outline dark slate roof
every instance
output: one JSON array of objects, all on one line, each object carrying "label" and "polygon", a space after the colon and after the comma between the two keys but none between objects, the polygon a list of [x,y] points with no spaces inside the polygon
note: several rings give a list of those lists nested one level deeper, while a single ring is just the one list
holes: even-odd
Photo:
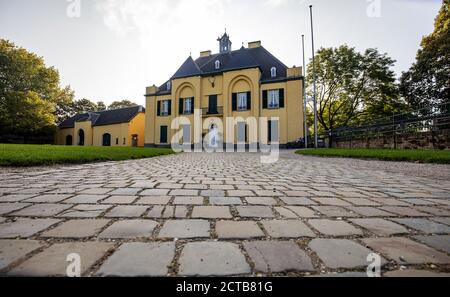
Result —
[{"label": "dark slate roof", "polygon": [[137,114],[141,112],[145,112],[145,108],[141,106],[133,106],[135,107],[121,108],[123,109],[110,110],[95,112],[90,112],[82,114],[78,114],[62,122],[59,126],[59,128],[74,128],[76,122],[92,121],[92,126],[98,126],[115,124],[124,123],[130,122]]},{"label": "dark slate roof", "polygon": [[203,73],[202,72],[198,66],[194,61],[190,55],[182,65],[177,71],[172,78],[174,79],[179,78],[194,76],[200,75]]},{"label": "dark slate roof", "polygon": [[[238,50],[226,53],[215,54],[205,57],[200,57],[194,61],[190,56],[177,71],[171,79],[181,78],[195,76],[204,76],[213,75],[229,71],[243,69],[254,68],[258,67],[262,73],[261,82],[279,81],[287,78],[287,66],[279,60],[263,47],[261,46],[254,48],[246,48],[242,47]],[[161,85],[156,95],[165,95],[170,94],[171,90],[167,90],[167,82]],[[271,67],[277,67],[277,77],[272,79],[271,75]],[[218,59],[221,65],[219,69],[215,69],[215,63]]]}]

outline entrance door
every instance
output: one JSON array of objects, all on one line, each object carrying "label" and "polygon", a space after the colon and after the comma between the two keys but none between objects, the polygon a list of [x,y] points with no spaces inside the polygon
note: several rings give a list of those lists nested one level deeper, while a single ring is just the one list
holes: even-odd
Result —
[{"label": "entrance door", "polygon": [[67,146],[71,146],[73,143],[73,139],[72,135],[67,135],[66,138],[66,144]]},{"label": "entrance door", "polygon": [[168,127],[166,126],[161,126],[160,129],[160,143],[162,144],[166,144],[168,141],[168,134],[167,136],[168,131]]},{"label": "entrance door", "polygon": [[217,95],[213,95],[209,96],[209,103],[208,114],[217,114]]},{"label": "entrance door", "polygon": [[210,127],[209,136],[209,147],[212,148],[218,148],[219,144],[219,135],[217,126],[214,124],[213,123]]},{"label": "entrance door", "polygon": [[85,135],[84,130],[80,129],[78,132],[78,145],[80,146],[84,146],[85,140]]},{"label": "entrance door", "polygon": [[107,133],[103,135],[103,139],[102,144],[104,146],[111,146],[111,135],[108,133]]},{"label": "entrance door", "polygon": [[134,134],[133,136],[132,134],[132,147],[137,147],[138,145],[138,135]]}]

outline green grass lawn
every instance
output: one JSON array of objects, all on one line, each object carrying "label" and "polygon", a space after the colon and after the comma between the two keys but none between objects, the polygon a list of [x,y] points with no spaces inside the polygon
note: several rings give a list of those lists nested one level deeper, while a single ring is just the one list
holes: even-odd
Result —
[{"label": "green grass lawn", "polygon": [[311,149],[299,150],[295,153],[302,155],[311,155],[329,157],[333,156],[336,157],[363,158],[370,158],[383,160],[396,161],[423,162],[421,163],[433,163],[450,164],[450,151],[446,150],[407,150],[401,149],[397,150],[389,149],[326,149]]},{"label": "green grass lawn", "polygon": [[147,158],[163,155],[167,155],[173,153],[172,149],[154,148],[142,148],[120,147],[91,147],[69,146],[39,145],[27,145],[5,144],[0,144],[0,166],[14,166],[21,167],[60,164],[77,164],[102,161],[114,161]]}]

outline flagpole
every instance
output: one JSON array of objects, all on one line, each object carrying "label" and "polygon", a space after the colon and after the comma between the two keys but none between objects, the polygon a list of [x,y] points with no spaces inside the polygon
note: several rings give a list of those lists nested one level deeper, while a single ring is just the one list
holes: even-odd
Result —
[{"label": "flagpole", "polygon": [[303,100],[304,106],[303,110],[304,118],[304,134],[305,148],[308,148],[308,135],[307,116],[307,102],[305,85],[305,81],[306,77],[305,76],[306,72],[305,55],[304,36],[303,34],[302,37],[302,42],[303,62]]},{"label": "flagpole", "polygon": [[313,94],[314,114],[314,136],[315,148],[318,148],[318,139],[317,120],[317,111],[316,90],[316,83],[315,62],[315,57],[314,40],[313,19],[312,5],[310,5],[311,26],[312,47],[312,53],[313,73]]}]

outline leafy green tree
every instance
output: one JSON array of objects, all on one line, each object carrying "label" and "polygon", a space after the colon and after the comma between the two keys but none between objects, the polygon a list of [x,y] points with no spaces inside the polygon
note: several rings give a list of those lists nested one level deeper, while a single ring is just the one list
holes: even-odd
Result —
[{"label": "leafy green tree", "polygon": [[[391,69],[395,61],[384,54],[380,54],[376,49],[368,49],[363,53],[359,53],[353,48],[344,45],[337,48],[322,48],[317,52],[316,61],[317,91],[317,101],[319,132],[322,134],[329,130],[372,120],[404,110],[406,106],[400,99],[394,73]],[[308,66],[308,95],[312,96],[313,79],[312,74],[312,62]]]},{"label": "leafy green tree", "polygon": [[72,116],[76,114],[84,113],[89,112],[94,112],[98,110],[98,108],[97,104],[87,99],[81,99],[73,102],[72,107]]},{"label": "leafy green tree", "polygon": [[107,109],[107,107],[103,101],[99,101],[98,103],[97,101],[97,111],[103,111]]},{"label": "leafy green tree", "polygon": [[401,93],[409,104],[415,109],[424,108],[424,112],[430,111],[425,106],[450,102],[450,0],[444,0],[440,11],[435,21],[435,27],[434,31],[431,35],[424,37],[421,43],[421,49],[417,52],[416,61],[409,70],[402,75],[400,86]]},{"label": "leafy green tree", "polygon": [[136,103],[132,102],[129,100],[123,100],[121,101],[115,101],[109,105],[108,109],[112,110],[113,109],[119,109],[128,107],[132,107],[137,105]]},{"label": "leafy green tree", "polygon": [[31,53],[7,40],[0,39],[0,134],[18,134],[25,137],[41,133],[48,133],[55,128],[55,125],[59,118],[64,118],[66,106],[70,105],[70,101],[73,100],[73,93],[69,87],[61,89],[60,84],[59,73],[55,68],[46,66],[44,62],[43,58]]}]

